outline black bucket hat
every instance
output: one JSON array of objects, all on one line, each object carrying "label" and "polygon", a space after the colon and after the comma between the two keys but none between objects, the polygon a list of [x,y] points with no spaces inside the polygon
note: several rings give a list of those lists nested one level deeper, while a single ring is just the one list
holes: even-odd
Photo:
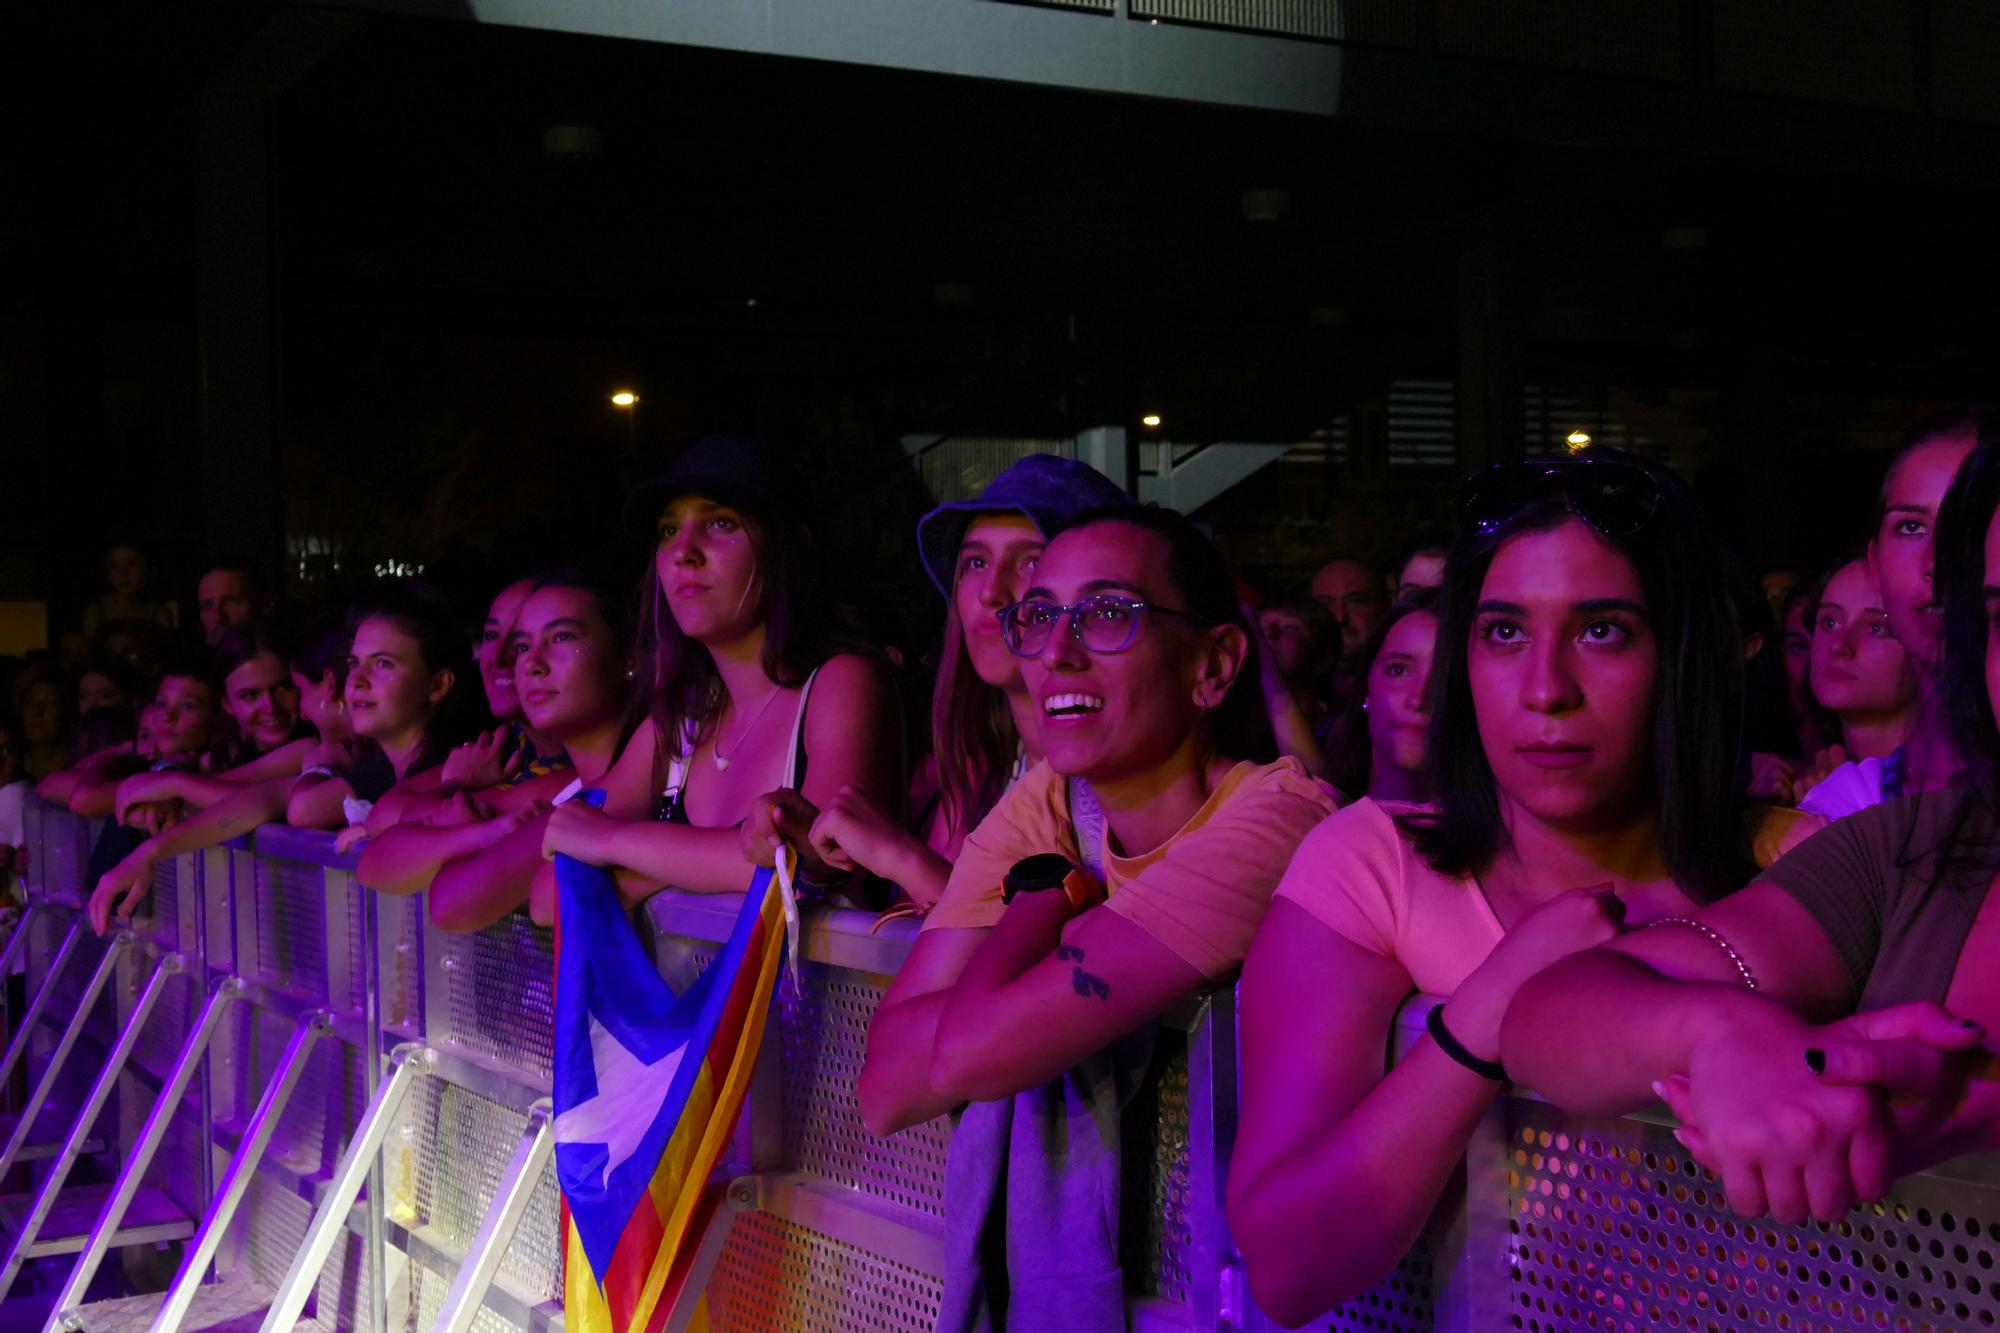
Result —
[{"label": "black bucket hat", "polygon": [[800,488],[793,471],[764,438],[750,435],[712,434],[692,443],[663,475],[641,483],[628,496],[623,507],[624,526],[639,537],[654,538],[659,515],[671,501],[685,495],[699,495],[718,504],[787,517],[797,517]]}]

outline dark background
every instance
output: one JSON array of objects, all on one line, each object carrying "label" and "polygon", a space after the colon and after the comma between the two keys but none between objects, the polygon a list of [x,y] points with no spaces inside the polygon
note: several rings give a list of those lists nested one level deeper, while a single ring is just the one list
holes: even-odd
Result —
[{"label": "dark background", "polygon": [[[309,14],[311,39],[270,42],[273,5],[27,4],[6,18],[9,207],[0,211],[0,439],[5,445],[0,598],[47,599],[58,632],[101,587],[100,550],[113,538],[145,546],[186,610],[193,577],[218,553],[254,560],[299,594],[329,596],[382,569],[483,568],[610,541],[620,492],[708,429],[762,430],[793,449],[814,478],[827,540],[856,588],[918,590],[910,526],[931,500],[897,442],[907,433],[1050,440],[1108,424],[1181,442],[1295,440],[1303,446],[1203,510],[1246,572],[1274,592],[1337,550],[1389,561],[1413,528],[1440,523],[1463,470],[1589,428],[1682,466],[1752,563],[1812,565],[1859,536],[1886,451],[1916,419],[1995,390],[1995,116],[1946,95],[1949,51],[1920,50],[1913,101],[1846,87],[1737,87],[1692,45],[1652,79],[1355,47],[1344,116],[1307,117],[420,19]],[[1463,422],[1470,391],[1522,428],[1412,444],[1423,393]],[[550,152],[545,133],[566,124],[595,130],[594,154]],[[240,232],[218,222],[245,193],[269,206]],[[1282,218],[1246,217],[1255,190],[1283,191]],[[246,101],[243,85],[268,75],[275,94]],[[621,387],[642,395],[633,413],[609,405]]]}]

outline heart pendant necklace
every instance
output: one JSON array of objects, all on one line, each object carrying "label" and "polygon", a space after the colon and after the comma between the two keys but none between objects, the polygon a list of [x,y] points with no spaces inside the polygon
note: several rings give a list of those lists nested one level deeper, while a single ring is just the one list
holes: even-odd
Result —
[{"label": "heart pendant necklace", "polygon": [[[754,731],[783,687],[773,689],[749,725],[739,735],[736,748],[740,754],[742,745]],[[726,771],[732,761],[723,754],[721,742],[721,725],[718,721],[717,733],[711,747],[711,758],[716,771]]]}]

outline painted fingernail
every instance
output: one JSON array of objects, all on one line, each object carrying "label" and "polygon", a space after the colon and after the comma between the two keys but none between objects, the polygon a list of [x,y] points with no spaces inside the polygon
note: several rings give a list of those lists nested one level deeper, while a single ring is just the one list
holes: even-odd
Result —
[{"label": "painted fingernail", "polygon": [[1688,1146],[1685,1129],[1681,1128],[1676,1128],[1671,1131],[1672,1137],[1684,1147]]},{"label": "painted fingernail", "polygon": [[1655,1096],[1664,1100],[1665,1094],[1663,1081],[1656,1080],[1650,1083],[1651,1090]]},{"label": "painted fingernail", "polygon": [[1817,1075],[1824,1073],[1826,1065],[1826,1054],[1821,1048],[1807,1048],[1805,1052],[1805,1061],[1813,1073]]}]

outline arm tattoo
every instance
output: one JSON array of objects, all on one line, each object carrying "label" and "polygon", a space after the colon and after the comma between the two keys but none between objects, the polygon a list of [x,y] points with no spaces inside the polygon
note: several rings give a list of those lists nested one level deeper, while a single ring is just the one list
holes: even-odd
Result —
[{"label": "arm tattoo", "polygon": [[1080,964],[1084,958],[1084,950],[1068,945],[1060,945],[1055,952],[1055,958],[1061,961],[1070,961],[1078,965],[1073,967],[1072,983],[1077,996],[1109,999],[1109,985],[1102,978],[1086,972]]}]

